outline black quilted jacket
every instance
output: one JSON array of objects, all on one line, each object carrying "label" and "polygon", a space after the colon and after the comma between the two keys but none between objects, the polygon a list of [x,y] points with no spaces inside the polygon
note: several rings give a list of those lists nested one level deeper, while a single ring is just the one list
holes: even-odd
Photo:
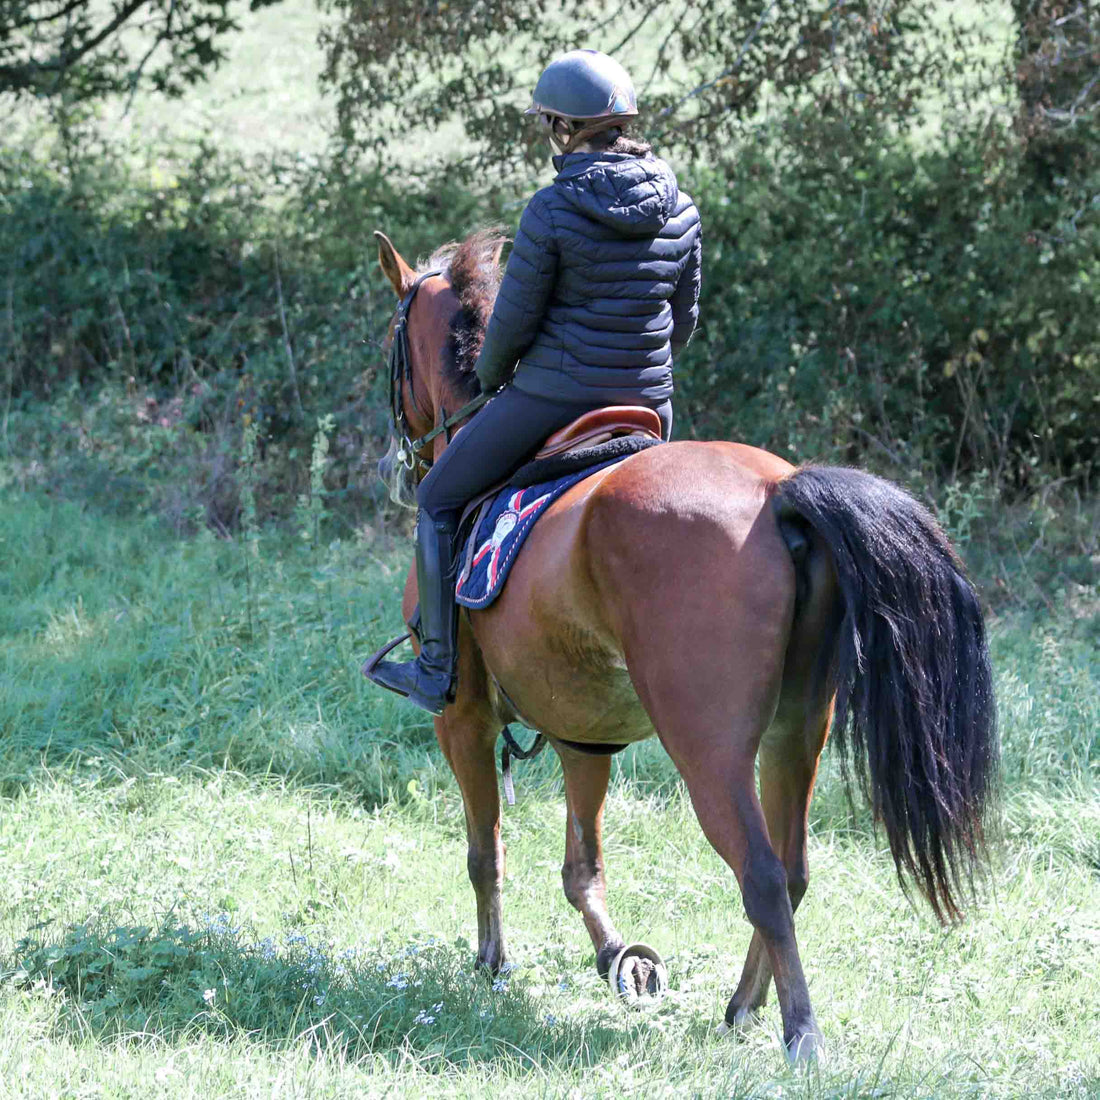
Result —
[{"label": "black quilted jacket", "polygon": [[559,173],[551,185],[536,192],[523,213],[476,369],[483,388],[493,390],[512,379],[516,388],[533,395],[570,402],[659,404],[671,397],[673,357],[687,342],[696,326],[700,285],[701,243],[699,215],[691,199],[679,190],[672,169],[661,159],[603,152],[554,158]]}]

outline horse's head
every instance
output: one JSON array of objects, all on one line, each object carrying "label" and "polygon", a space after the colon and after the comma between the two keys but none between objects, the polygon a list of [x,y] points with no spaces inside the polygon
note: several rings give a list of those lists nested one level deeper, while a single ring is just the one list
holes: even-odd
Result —
[{"label": "horse's head", "polygon": [[423,268],[414,271],[383,232],[376,231],[380,265],[400,302],[391,324],[389,353],[391,413],[395,438],[380,465],[380,472],[397,504],[413,505],[415,485],[446,446],[452,431],[443,428],[444,422],[478,395],[479,386],[474,369],[499,283],[499,259],[505,238],[491,229],[436,251]]}]

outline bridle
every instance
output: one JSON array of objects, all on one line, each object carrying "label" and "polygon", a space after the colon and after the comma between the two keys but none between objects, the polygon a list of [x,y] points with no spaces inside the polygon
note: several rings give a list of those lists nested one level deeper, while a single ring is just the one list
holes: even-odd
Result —
[{"label": "bridle", "polygon": [[417,471],[422,475],[431,468],[432,460],[419,453],[440,434],[447,432],[449,437],[450,429],[473,413],[489,400],[491,393],[483,393],[448,417],[445,409],[441,408],[442,420],[426,434],[413,438],[405,409],[403,395],[406,382],[415,411],[423,417],[427,415],[417,398],[413,384],[411,358],[407,330],[408,313],[422,283],[428,279],[444,274],[441,269],[420,274],[398,305],[389,357],[390,401],[392,422],[399,439],[397,462],[410,471]]}]

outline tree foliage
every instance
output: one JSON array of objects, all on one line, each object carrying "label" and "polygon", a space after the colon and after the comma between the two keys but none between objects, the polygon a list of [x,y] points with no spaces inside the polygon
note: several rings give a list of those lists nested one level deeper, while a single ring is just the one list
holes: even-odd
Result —
[{"label": "tree foliage", "polygon": [[1100,6],[1093,2],[1064,3],[1059,0],[1013,0],[1017,37],[1015,49],[1019,98],[1018,129],[1040,182],[1050,186],[1059,178],[1080,177],[1097,153],[1097,116],[1100,109]]},{"label": "tree foliage", "polygon": [[[234,9],[243,9],[244,0],[110,0],[109,5],[91,0],[0,0],[0,92],[64,98],[71,102],[112,94],[131,93],[144,81],[164,94],[179,95],[225,58],[224,38],[240,28]],[[278,0],[249,0],[250,11]]]},{"label": "tree foliage", "polygon": [[791,103],[811,96],[824,116],[854,106],[904,127],[910,123],[928,90],[958,90],[973,82],[974,50],[959,48],[964,33],[975,41],[985,34],[979,25],[964,32],[940,4],[919,0],[837,2],[833,0],[683,0],[673,4],[644,0],[498,0],[470,4],[407,0],[321,0],[337,16],[322,38],[328,60],[324,79],[336,91],[342,132],[349,142],[379,150],[411,130],[434,130],[457,121],[469,139],[461,144],[475,169],[517,167],[522,158],[544,159],[523,116],[537,72],[557,53],[582,46],[599,48],[622,59],[638,84],[642,110],[639,127],[650,137],[689,153],[728,139],[732,124],[758,116],[765,97]]}]

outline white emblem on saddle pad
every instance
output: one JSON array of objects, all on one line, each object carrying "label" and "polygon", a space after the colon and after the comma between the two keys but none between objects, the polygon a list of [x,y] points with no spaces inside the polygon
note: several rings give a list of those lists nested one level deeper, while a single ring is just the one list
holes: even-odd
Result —
[{"label": "white emblem on saddle pad", "polygon": [[[556,496],[554,491],[544,493],[525,505],[524,498],[529,489],[513,492],[508,500],[506,510],[495,519],[491,535],[473,553],[471,537],[471,553],[456,583],[456,597],[467,607],[485,606],[493,600],[502,568],[506,569],[522,542],[525,532],[515,530],[528,521],[532,521],[546,503]],[[485,593],[472,602],[465,590],[475,570],[485,560]],[[513,542],[508,541],[515,531]],[[490,501],[485,507],[491,507]]]},{"label": "white emblem on saddle pad", "polygon": [[491,539],[494,548],[501,546],[508,535],[516,526],[519,521],[519,512],[509,510],[505,512],[497,519]]}]

